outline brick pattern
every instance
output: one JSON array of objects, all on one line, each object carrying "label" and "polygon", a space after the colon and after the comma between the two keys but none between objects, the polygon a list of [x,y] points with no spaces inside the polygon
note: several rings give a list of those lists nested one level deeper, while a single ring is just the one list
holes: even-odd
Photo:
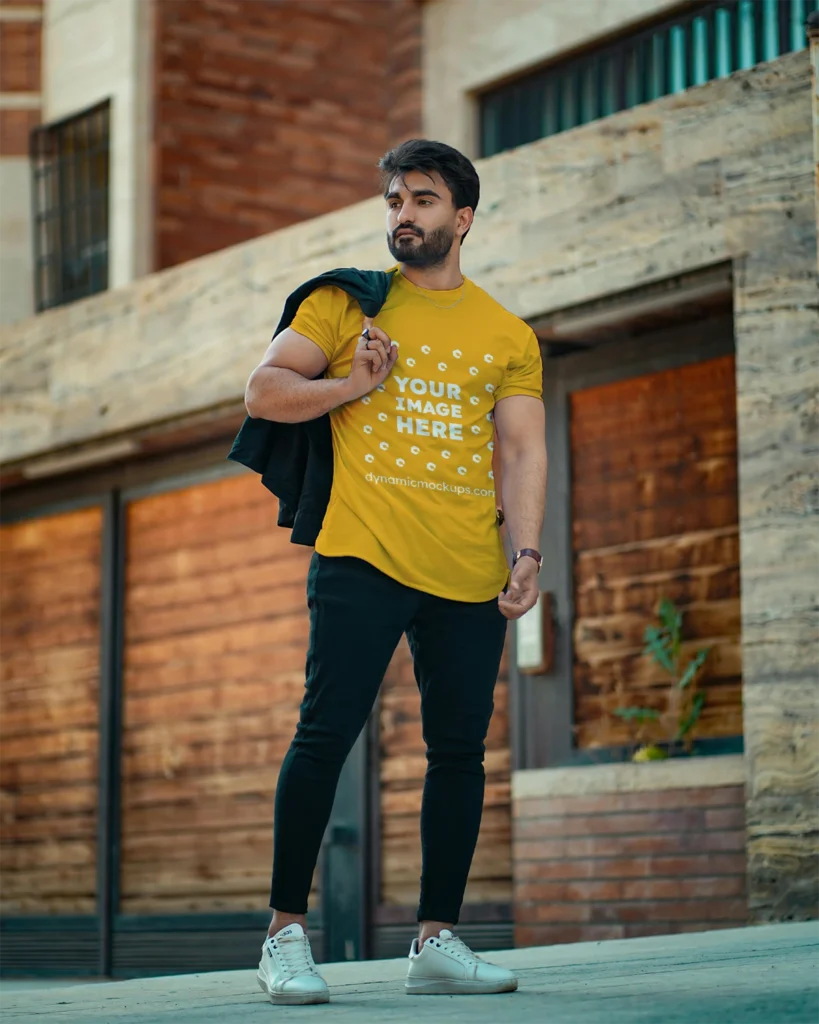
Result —
[{"label": "brick pattern", "polygon": [[1,20],[0,25],[0,92],[39,92],[41,71],[41,23],[37,21],[11,21]]},{"label": "brick pattern", "polygon": [[422,120],[422,22],[420,11],[421,4],[413,1],[399,0],[392,3],[394,13],[388,26],[389,36],[388,48],[389,58],[385,88],[387,100],[387,146],[420,135]]},{"label": "brick pattern", "polygon": [[[0,16],[0,93],[40,94],[41,85],[42,24],[40,20],[30,18],[26,20],[7,20],[17,11],[29,14],[37,9],[38,4],[19,2],[4,2]],[[29,153],[29,132],[42,121],[40,108],[20,108],[11,105],[0,108],[0,157],[24,156]]]},{"label": "brick pattern", "polygon": [[713,787],[516,800],[513,806],[513,855],[516,945],[564,943],[739,926],[747,922],[744,786]]},{"label": "brick pattern", "polygon": [[164,268],[370,197],[377,188],[376,163],[387,147],[420,131],[420,3],[416,0],[159,0],[156,9],[156,269]]}]

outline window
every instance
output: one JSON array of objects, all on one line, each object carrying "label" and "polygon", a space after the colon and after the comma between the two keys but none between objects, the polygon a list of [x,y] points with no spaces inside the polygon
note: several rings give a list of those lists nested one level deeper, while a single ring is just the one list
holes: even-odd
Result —
[{"label": "window", "polygon": [[810,12],[819,8],[819,0],[721,0],[701,5],[698,9],[532,74],[484,94],[480,100],[481,156],[489,156],[706,82],[806,46],[805,20]]},{"label": "window", "polygon": [[69,119],[36,128],[31,134],[31,156],[34,229],[35,299],[37,312],[85,297],[106,289],[108,285],[109,125],[109,103],[105,102]]}]

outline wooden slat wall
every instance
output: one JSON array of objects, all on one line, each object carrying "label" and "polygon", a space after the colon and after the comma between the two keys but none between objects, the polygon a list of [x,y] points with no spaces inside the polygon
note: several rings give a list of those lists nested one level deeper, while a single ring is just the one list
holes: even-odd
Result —
[{"label": "wooden slat wall", "polygon": [[99,608],[102,513],[98,506],[6,525],[0,528],[0,860],[3,914],[94,913],[96,897],[96,847],[98,736]]},{"label": "wooden slat wall", "polygon": [[277,772],[294,731],[303,690],[308,621],[304,588],[310,552],[289,542],[290,533],[276,527],[276,503],[250,474],[145,497],[128,505],[127,536],[121,907],[123,913],[193,912],[265,909],[270,883],[273,801]]},{"label": "wooden slat wall", "polygon": [[[381,717],[381,827],[382,833],[381,904],[417,907],[421,866],[419,819],[426,760],[420,720],[420,700],[408,647],[404,640],[395,655],[382,688]],[[467,903],[510,902],[512,893],[511,864],[510,756],[509,741],[507,664],[505,656],[495,692],[495,709],[486,743],[486,788],[482,826],[465,897]]]},{"label": "wooden slat wall", "polygon": [[[645,625],[655,620],[659,600],[666,595],[684,610],[687,650],[709,645],[713,649],[707,665],[707,699],[697,734],[703,738],[742,735],[735,364],[732,356],[573,393],[571,400],[571,429],[575,607],[575,717],[578,745],[585,748],[626,742],[627,728],[605,711],[607,707],[639,704],[663,709],[664,673],[641,653]],[[611,697],[620,688],[623,699]]]}]

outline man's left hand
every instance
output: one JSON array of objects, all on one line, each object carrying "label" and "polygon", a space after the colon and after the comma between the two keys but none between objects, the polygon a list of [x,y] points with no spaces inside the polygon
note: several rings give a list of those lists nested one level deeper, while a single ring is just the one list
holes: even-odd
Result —
[{"label": "man's left hand", "polygon": [[533,607],[537,601],[539,592],[538,581],[538,566],[536,561],[528,556],[522,556],[511,572],[511,581],[508,589],[499,596],[498,601],[500,611],[507,619],[514,620],[519,618]]}]

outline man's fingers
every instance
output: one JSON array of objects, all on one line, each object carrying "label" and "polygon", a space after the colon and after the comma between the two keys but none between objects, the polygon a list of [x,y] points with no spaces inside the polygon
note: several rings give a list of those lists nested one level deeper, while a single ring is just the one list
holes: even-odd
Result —
[{"label": "man's fingers", "polygon": [[514,600],[509,600],[509,592],[500,595],[498,599],[499,609],[506,618],[514,620],[519,618],[524,614],[532,607],[534,602],[527,601],[525,598]]},{"label": "man's fingers", "polygon": [[378,327],[371,326],[369,329],[369,335],[371,340],[377,340],[383,343],[385,347],[389,347],[391,340],[384,330]]},{"label": "man's fingers", "polygon": [[382,369],[385,361],[383,354],[379,349],[371,349],[366,352],[365,355],[370,364],[371,372],[376,373]]},{"label": "man's fingers", "polygon": [[[364,333],[360,336],[357,348],[360,351],[366,351],[368,359],[375,369],[379,369],[387,362],[388,358],[389,343],[385,344],[375,333],[375,329],[371,329],[369,339]],[[373,361],[370,357],[374,355],[377,356],[377,361]]]}]

